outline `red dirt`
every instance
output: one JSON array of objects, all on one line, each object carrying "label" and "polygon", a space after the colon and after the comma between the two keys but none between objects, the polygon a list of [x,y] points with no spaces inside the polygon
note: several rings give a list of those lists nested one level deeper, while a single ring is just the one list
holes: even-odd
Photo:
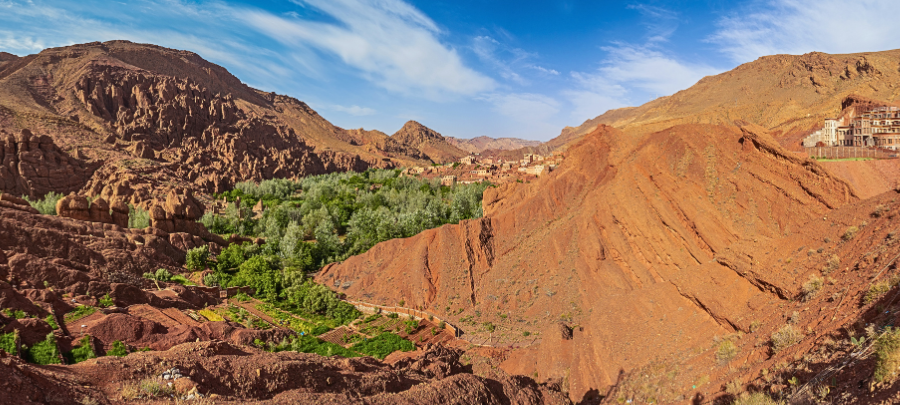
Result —
[{"label": "red dirt", "polygon": [[[773,300],[794,295],[798,288],[792,275],[759,270],[748,258],[769,243],[840,206],[856,201],[848,184],[832,177],[817,164],[785,152],[761,128],[689,125],[637,138],[603,126],[570,150],[564,167],[530,186],[513,184],[485,192],[485,218],[437,228],[411,238],[382,242],[367,253],[323,269],[316,279],[327,285],[354,280],[344,292],[353,298],[365,293],[369,302],[388,304],[402,300],[449,319],[465,331],[464,339],[490,335],[482,330],[484,322],[507,326],[510,334],[538,333],[543,342],[533,348],[512,352],[504,368],[511,373],[566,379],[573,400],[579,401],[595,389],[602,393],[618,379],[619,371],[637,369],[655,359],[689,351],[713,337],[748,329],[754,312]],[[559,319],[581,326],[571,340],[559,339],[553,332]],[[461,324],[463,316],[472,316],[475,324]],[[499,314],[514,314],[504,320]]]}]

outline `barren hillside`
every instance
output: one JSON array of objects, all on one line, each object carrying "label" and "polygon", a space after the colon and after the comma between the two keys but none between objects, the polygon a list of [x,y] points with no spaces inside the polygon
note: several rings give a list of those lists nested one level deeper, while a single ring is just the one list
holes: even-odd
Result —
[{"label": "barren hillside", "polygon": [[692,123],[730,124],[735,120],[745,120],[770,130],[775,138],[789,149],[795,149],[801,135],[840,111],[842,100],[852,93],[884,101],[900,100],[900,49],[891,51],[836,55],[815,52],[803,55],[780,55],[766,56],[721,74],[704,78],[688,89],[649,102],[641,106],[611,110],[576,127],[564,129],[557,139],[549,142],[559,147],[589,133],[599,124],[607,124],[621,129],[654,132],[679,124]]},{"label": "barren hillside", "polygon": [[[543,341],[532,349],[513,352],[504,366],[515,373],[565,378],[575,402],[597,389],[601,392],[615,383],[620,370],[638,369],[655,359],[688,351],[716,336],[749,330],[751,321],[768,306],[794,296],[800,288],[795,275],[755,266],[760,252],[768,251],[773,241],[803,229],[807,223],[857,199],[848,184],[832,176],[815,162],[801,159],[781,148],[763,129],[750,123],[738,128],[695,123],[641,136],[629,136],[603,125],[571,148],[562,169],[534,184],[513,184],[485,192],[485,218],[428,231],[412,238],[381,243],[367,253],[325,268],[317,277],[322,283],[349,286],[340,290],[357,299],[392,304],[402,300],[455,320],[471,335],[486,334],[485,323],[497,325],[509,336],[543,332]],[[572,342],[558,338],[558,321],[577,326]]]}]

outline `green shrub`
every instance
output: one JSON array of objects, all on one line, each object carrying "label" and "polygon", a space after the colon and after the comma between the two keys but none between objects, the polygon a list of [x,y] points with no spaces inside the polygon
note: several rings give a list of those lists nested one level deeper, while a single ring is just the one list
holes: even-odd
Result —
[{"label": "green shrub", "polygon": [[900,327],[896,328],[887,327],[885,332],[875,341],[876,364],[873,376],[873,380],[879,383],[892,381],[897,377],[900,366]]},{"label": "green shrub", "polygon": [[8,317],[10,317],[16,319],[23,319],[29,316],[28,315],[28,314],[21,310],[14,310],[10,308],[8,308],[3,310],[4,314]]},{"label": "green shrub", "polygon": [[161,289],[159,282],[166,282],[172,280],[172,274],[168,270],[160,268],[154,273],[148,272],[143,274],[143,278],[145,278],[154,281],[158,289]]},{"label": "green shrub", "polygon": [[197,284],[195,283],[184,276],[179,274],[180,275],[174,275],[170,278],[169,282],[174,282],[182,285],[189,286],[194,286]]},{"label": "green shrub", "polygon": [[49,314],[45,319],[45,322],[54,330],[58,329],[59,327],[57,323],[53,314]]},{"label": "green shrub", "polygon": [[40,213],[46,215],[57,215],[56,208],[57,202],[65,196],[60,193],[56,193],[51,191],[45,195],[43,199],[30,200],[28,196],[23,196],[24,201],[25,200]]},{"label": "green shrub", "polygon": [[232,299],[238,302],[247,302],[252,300],[252,298],[242,292],[239,292],[232,296]]},{"label": "green shrub", "polygon": [[45,340],[34,344],[31,348],[23,347],[23,354],[27,362],[44,365],[51,364],[60,364],[59,352],[53,332],[47,335]]},{"label": "green shrub", "polygon": [[209,273],[203,277],[203,281],[204,285],[214,287],[219,286],[218,276],[217,275],[213,273]]},{"label": "green shrub", "polygon": [[100,307],[106,308],[114,305],[114,301],[110,298],[109,294],[106,294],[98,300]]},{"label": "green shrub", "polygon": [[122,341],[117,340],[112,343],[111,349],[106,352],[106,356],[114,356],[123,357],[127,356],[128,352],[127,348]]},{"label": "green shrub", "polygon": [[304,353],[315,353],[324,356],[361,357],[361,355],[355,351],[347,349],[339,345],[323,341],[313,336],[306,335],[300,336],[294,335],[275,346],[273,351],[292,351]]},{"label": "green shrub", "polygon": [[85,317],[92,314],[97,311],[97,308],[90,306],[78,306],[64,316],[64,322],[68,323],[76,321]]},{"label": "green shrub", "polygon": [[149,212],[138,207],[129,204],[129,213],[128,226],[129,228],[142,229],[146,228],[150,226],[150,217]]},{"label": "green shrub", "polygon": [[4,334],[0,334],[0,350],[13,355],[18,355],[16,348],[19,338],[18,330],[12,330],[14,331]]},{"label": "green shrub", "polygon": [[523,336],[526,337],[530,336],[532,334],[528,331],[523,331]]},{"label": "green shrub", "polygon": [[64,357],[68,364],[75,364],[89,359],[96,358],[97,356],[91,343],[91,339],[89,335],[85,335],[73,349],[72,351],[64,353]]},{"label": "green shrub", "polygon": [[187,250],[185,267],[190,270],[194,271],[198,271],[206,269],[209,256],[209,248],[207,244],[199,247]]},{"label": "green shrub", "polygon": [[800,342],[803,337],[802,333],[791,325],[786,325],[772,334],[771,339],[773,351],[777,352]]},{"label": "green shrub", "polygon": [[408,340],[389,332],[385,332],[374,338],[370,339],[354,344],[350,349],[382,360],[387,356],[395,351],[411,351],[415,349],[414,344]]}]

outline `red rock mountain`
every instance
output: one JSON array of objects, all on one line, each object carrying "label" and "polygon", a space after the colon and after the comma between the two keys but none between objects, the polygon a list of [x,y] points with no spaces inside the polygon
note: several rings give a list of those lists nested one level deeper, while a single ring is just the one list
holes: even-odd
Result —
[{"label": "red rock mountain", "polygon": [[[618,381],[620,371],[636,370],[658,359],[686,354],[716,337],[750,329],[750,324],[799,291],[798,281],[791,271],[757,265],[778,249],[779,241],[833,210],[857,200],[849,184],[834,177],[816,163],[787,152],[762,128],[748,123],[740,127],[691,123],[640,136],[602,125],[571,147],[561,168],[531,185],[512,183],[484,192],[484,218],[426,231],[413,237],[380,243],[367,253],[327,267],[316,276],[319,282],[337,286],[352,298],[391,305],[401,301],[453,320],[473,340],[490,334],[484,325],[491,324],[490,335],[500,338],[542,332],[540,344],[512,352],[503,366],[513,373],[565,379],[573,400],[580,401],[597,389],[601,393]],[[578,327],[560,335],[558,321]]]},{"label": "red rock mountain", "polygon": [[124,198],[137,204],[146,201],[163,185],[184,185],[203,193],[223,191],[238,181],[300,176],[338,171],[427,163],[427,154],[378,131],[346,130],[332,125],[300,100],[250,88],[228,72],[193,53],[121,41],[111,41],[44,50],[40,53],[20,58],[7,54],[0,55],[0,142],[3,191],[39,197],[48,191],[66,192],[80,190],[87,194]]},{"label": "red rock mountain", "polygon": [[455,161],[469,153],[460,149],[448,142],[448,139],[435,131],[415,121],[408,121],[401,129],[391,136],[391,139],[396,141],[401,144],[409,145],[421,151],[431,160],[437,163],[445,163]]},{"label": "red rock mountain", "polygon": [[766,56],[721,74],[705,77],[692,87],[669,96],[662,97],[638,107],[630,107],[611,110],[576,127],[566,127],[558,138],[549,142],[554,149],[560,147],[589,133],[599,124],[607,124],[622,129],[633,129],[646,132],[662,130],[678,124],[689,123],[729,124],[735,120],[744,120],[769,129],[777,140],[790,149],[799,148],[799,139],[816,126],[821,127],[823,118],[835,116],[841,109],[841,103],[848,95],[855,94],[887,102],[900,100],[900,49],[890,51],[832,55],[818,52],[801,55],[780,55]]},{"label": "red rock mountain", "polygon": [[470,153],[480,153],[489,150],[495,150],[499,151],[508,150],[514,150],[526,147],[535,147],[541,145],[542,142],[538,141],[513,138],[492,138],[485,136],[480,136],[469,139],[462,139],[450,137],[446,137],[447,142],[456,147]]}]

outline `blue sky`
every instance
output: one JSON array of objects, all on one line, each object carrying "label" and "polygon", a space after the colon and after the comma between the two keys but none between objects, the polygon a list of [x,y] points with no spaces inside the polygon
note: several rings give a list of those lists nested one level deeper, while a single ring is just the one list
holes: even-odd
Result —
[{"label": "blue sky", "polygon": [[391,134],[412,118],[448,136],[469,138],[481,135],[546,140],[558,135],[563,126],[575,126],[612,108],[637,105],[691,86],[702,77],[726,71],[764,55],[780,53],[800,54],[812,51],[843,53],[896,49],[900,26],[894,20],[895,0],[863,0],[849,3],[835,0],[651,1],[644,2],[559,0],[549,1],[465,0],[296,0],[230,1],[146,0],[126,1],[0,0],[0,50],[23,56],[46,48],[86,42],[122,39],[193,51],[226,68],[250,86],[302,99],[336,125],[346,128],[377,129]]}]

